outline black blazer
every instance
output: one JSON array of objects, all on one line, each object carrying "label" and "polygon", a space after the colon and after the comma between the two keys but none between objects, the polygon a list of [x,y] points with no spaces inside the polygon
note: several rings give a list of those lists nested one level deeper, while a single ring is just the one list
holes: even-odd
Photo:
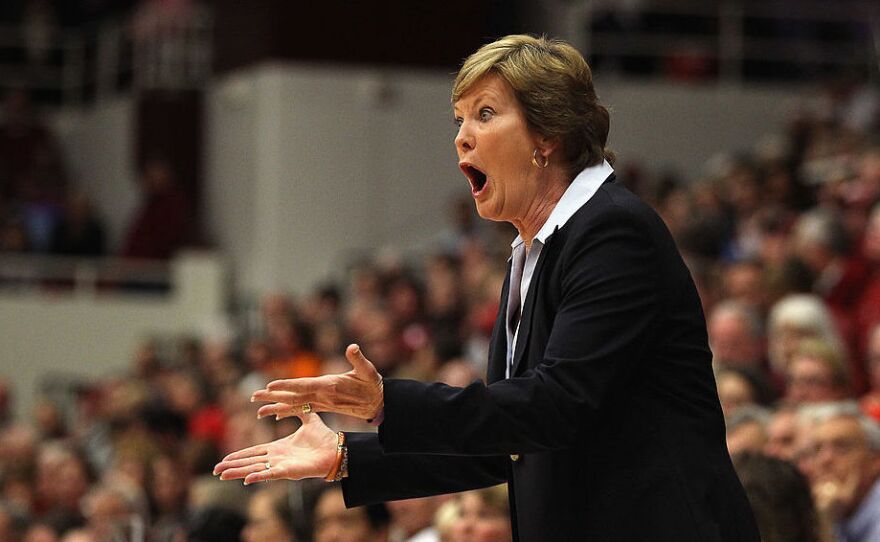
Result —
[{"label": "black blazer", "polygon": [[759,541],[759,535],[747,500],[727,454],[724,424],[714,381],[703,313],[694,284],[665,225],[652,209],[619,184],[606,181],[594,196],[549,238],[540,255],[524,305],[511,379],[505,379],[505,289],[489,352],[488,385],[476,382],[465,388],[403,380],[385,380],[385,418],[377,434],[348,434],[350,476],[342,483],[348,506],[465,490],[508,481],[515,539],[523,541]]}]

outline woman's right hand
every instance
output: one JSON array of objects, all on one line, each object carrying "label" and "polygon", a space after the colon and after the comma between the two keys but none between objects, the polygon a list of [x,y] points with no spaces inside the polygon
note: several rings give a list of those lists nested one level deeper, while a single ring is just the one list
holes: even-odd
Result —
[{"label": "woman's right hand", "polygon": [[244,479],[245,485],[257,482],[282,479],[296,480],[306,478],[323,478],[329,473],[334,464],[337,454],[337,433],[326,426],[316,413],[301,414],[302,426],[292,434],[269,443],[253,446],[231,453],[216,465],[213,472],[223,480]]}]

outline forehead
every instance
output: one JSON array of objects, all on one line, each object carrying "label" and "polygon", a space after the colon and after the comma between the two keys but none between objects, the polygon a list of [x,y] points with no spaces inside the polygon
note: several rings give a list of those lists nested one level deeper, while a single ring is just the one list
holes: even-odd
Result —
[{"label": "forehead", "polygon": [[864,437],[861,425],[856,419],[848,416],[838,416],[818,423],[814,429],[814,438],[821,439]]},{"label": "forehead", "polygon": [[506,101],[517,101],[513,91],[508,82],[495,73],[487,73],[476,80],[459,99],[453,104],[454,110],[467,109],[473,107],[479,107],[478,102],[483,99],[490,99]]},{"label": "forehead", "polygon": [[818,372],[825,372],[829,373],[833,372],[828,363],[817,357],[805,354],[800,354],[793,357],[789,365],[791,371]]}]

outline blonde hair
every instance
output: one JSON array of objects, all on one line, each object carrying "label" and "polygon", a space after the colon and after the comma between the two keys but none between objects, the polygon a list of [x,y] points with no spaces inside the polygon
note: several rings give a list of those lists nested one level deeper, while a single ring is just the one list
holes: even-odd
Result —
[{"label": "blonde hair", "polygon": [[820,339],[810,338],[805,338],[800,341],[797,346],[791,360],[800,357],[816,359],[821,362],[831,371],[835,386],[848,390],[850,385],[850,379],[849,368],[845,362],[843,353],[838,349],[827,342]]},{"label": "blonde hair", "polygon": [[614,155],[606,146],[610,125],[610,117],[607,109],[599,103],[593,86],[591,70],[581,54],[573,47],[563,41],[526,35],[510,35],[483,46],[465,60],[455,80],[452,91],[452,103],[457,102],[479,79],[488,74],[496,74],[506,81],[513,90],[531,128],[546,137],[558,138],[561,144],[563,159],[572,178],[584,168],[599,164],[604,160],[614,163]]}]

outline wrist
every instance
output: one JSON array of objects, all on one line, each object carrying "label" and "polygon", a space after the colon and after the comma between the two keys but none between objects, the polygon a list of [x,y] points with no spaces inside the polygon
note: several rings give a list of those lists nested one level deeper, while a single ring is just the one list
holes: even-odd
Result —
[{"label": "wrist", "polygon": [[336,454],[335,459],[328,473],[324,478],[328,482],[338,481],[347,476],[348,474],[348,463],[347,448],[345,445],[345,434],[341,431],[337,433]]}]

